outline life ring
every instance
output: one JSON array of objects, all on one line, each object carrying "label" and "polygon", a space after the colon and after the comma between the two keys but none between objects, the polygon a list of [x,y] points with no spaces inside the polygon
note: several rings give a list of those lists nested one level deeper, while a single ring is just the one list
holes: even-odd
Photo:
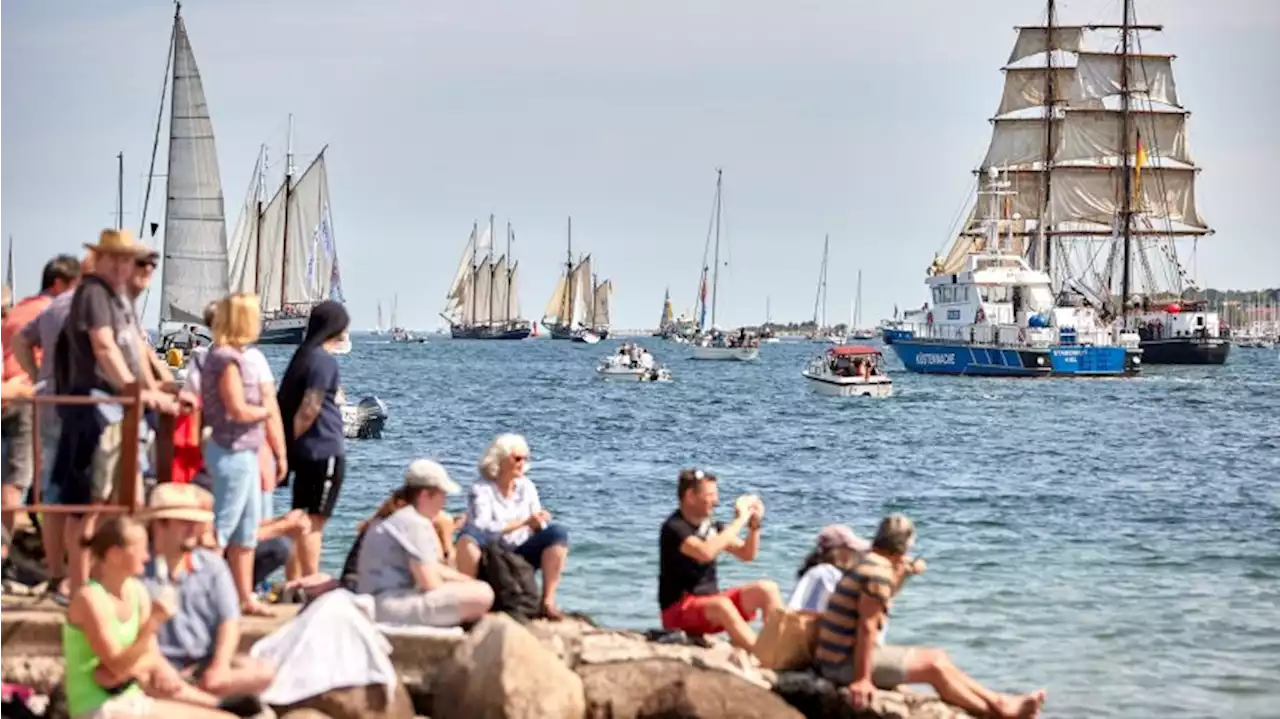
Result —
[{"label": "life ring", "polygon": [[927,315],[926,320],[928,325],[932,325],[934,322],[934,316],[931,310]]},{"label": "life ring", "polygon": [[980,306],[977,310],[975,317],[975,324],[982,324],[986,318],[985,314],[984,309]]}]

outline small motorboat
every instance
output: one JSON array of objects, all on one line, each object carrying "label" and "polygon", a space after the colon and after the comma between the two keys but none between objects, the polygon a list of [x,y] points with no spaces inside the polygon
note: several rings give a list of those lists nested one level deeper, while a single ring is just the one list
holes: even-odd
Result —
[{"label": "small motorboat", "polygon": [[605,356],[597,368],[597,374],[604,379],[639,381],[670,381],[671,373],[664,367],[656,364],[651,354],[642,347],[628,343],[623,345],[618,353]]},{"label": "small motorboat", "polygon": [[344,437],[351,439],[381,439],[384,426],[389,416],[386,404],[377,397],[371,396],[361,399],[355,406],[343,402],[339,405],[343,421]]},{"label": "small motorboat", "polygon": [[878,349],[864,345],[839,345],[814,358],[802,373],[816,392],[823,395],[847,397],[854,396],[887,397],[892,394],[892,381],[885,371],[883,357]]},{"label": "small motorboat", "polygon": [[427,338],[418,336],[409,330],[397,327],[392,330],[391,341],[395,343],[425,343]]},{"label": "small motorboat", "polygon": [[753,335],[741,330],[737,333],[726,334],[714,329],[711,333],[696,339],[693,343],[693,359],[698,360],[729,361],[750,361],[758,358],[760,341]]}]

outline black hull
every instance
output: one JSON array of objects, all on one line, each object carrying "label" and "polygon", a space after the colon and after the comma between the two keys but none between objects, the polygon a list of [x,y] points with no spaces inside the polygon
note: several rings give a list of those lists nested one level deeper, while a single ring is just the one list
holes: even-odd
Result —
[{"label": "black hull", "polygon": [[1171,338],[1156,340],[1144,340],[1140,342],[1143,364],[1152,365],[1221,365],[1225,363],[1230,349],[1230,343],[1227,339],[1213,338]]},{"label": "black hull", "polygon": [[[549,331],[551,339],[556,340],[564,340],[581,341],[581,335],[584,330],[580,329],[576,330],[560,325],[544,325]],[[604,340],[609,338],[609,330],[606,328],[598,330],[591,330],[599,339]]]},{"label": "black hull", "polygon": [[451,331],[452,339],[497,340],[522,340],[528,338],[531,334],[531,328],[527,326],[521,326],[501,328],[452,326]]}]

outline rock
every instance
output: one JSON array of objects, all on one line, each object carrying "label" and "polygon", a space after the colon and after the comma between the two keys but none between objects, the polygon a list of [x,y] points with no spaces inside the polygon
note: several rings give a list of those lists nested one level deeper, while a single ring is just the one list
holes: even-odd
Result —
[{"label": "rock", "polygon": [[530,631],[504,614],[491,614],[481,621],[440,671],[435,682],[432,715],[436,719],[582,719],[585,713],[585,702],[581,679],[538,641]]},{"label": "rock", "polygon": [[697,667],[687,662],[670,658],[650,658],[644,660],[584,666],[580,668],[590,719],[800,719],[802,715],[773,693],[730,673]]},{"label": "rock", "polygon": [[720,671],[734,675],[764,689],[772,688],[775,673],[760,668],[754,657],[748,652],[735,648],[727,642],[715,641],[708,647],[680,644],[667,644],[650,642],[636,632],[597,631],[583,636],[577,656],[579,669],[587,665],[640,661],[651,658],[676,660],[696,667]]},{"label": "rock", "polygon": [[778,673],[774,691],[808,719],[968,719],[970,715],[943,702],[935,696],[898,691],[878,691],[870,706],[862,712],[855,712],[848,703],[845,690],[810,672],[792,671]]},{"label": "rock", "polygon": [[5,656],[0,661],[1,671],[5,682],[20,684],[31,687],[36,693],[47,694],[62,681],[64,673],[64,663],[61,657],[19,655],[15,653],[9,653],[7,646]]},{"label": "rock", "polygon": [[388,702],[386,688],[381,685],[370,685],[332,690],[313,698],[285,707],[276,707],[276,712],[282,716],[302,711],[313,711],[319,715],[316,719],[413,719],[415,712],[409,694],[403,685],[397,684],[392,699]]}]

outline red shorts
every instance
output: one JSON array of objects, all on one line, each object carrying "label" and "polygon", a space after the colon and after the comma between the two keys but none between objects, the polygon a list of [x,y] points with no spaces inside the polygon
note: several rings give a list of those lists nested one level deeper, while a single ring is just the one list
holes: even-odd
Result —
[{"label": "red shorts", "polygon": [[705,617],[704,606],[708,601],[721,597],[728,598],[743,619],[749,622],[755,618],[755,612],[748,613],[742,602],[742,589],[738,586],[714,595],[696,595],[686,594],[679,600],[662,611],[661,618],[664,630],[681,630],[691,635],[704,635],[720,633],[726,629],[722,626],[711,622]]}]

